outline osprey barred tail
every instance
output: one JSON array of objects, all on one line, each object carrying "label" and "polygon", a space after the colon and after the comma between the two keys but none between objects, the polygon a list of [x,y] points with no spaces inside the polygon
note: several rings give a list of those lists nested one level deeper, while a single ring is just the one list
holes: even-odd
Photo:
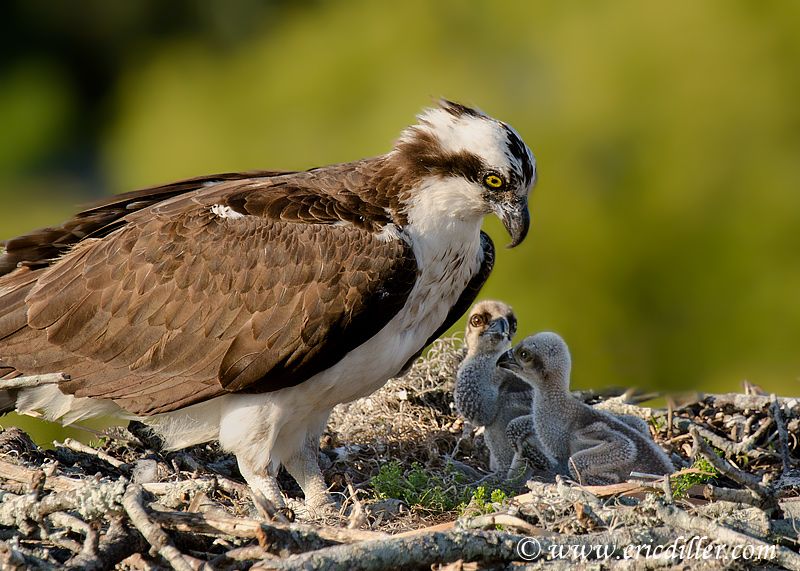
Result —
[{"label": "osprey barred tail", "polygon": [[0,263],[0,378],[64,371],[70,378],[51,385],[3,390],[7,410],[42,411],[47,418],[67,423],[102,413],[141,419],[158,430],[172,449],[216,439],[237,457],[241,472],[252,488],[280,505],[284,504],[274,476],[282,463],[303,488],[308,506],[321,506],[330,500],[317,462],[318,440],[333,406],[371,393],[401,371],[468,309],[493,268],[493,242],[479,229],[484,216],[493,212],[502,220],[516,246],[525,238],[529,225],[527,198],[537,176],[533,154],[511,127],[474,109],[444,100],[439,107],[424,111],[386,155],[302,172],[252,172],[201,177],[118,196],[79,214],[62,225],[8,240]]}]

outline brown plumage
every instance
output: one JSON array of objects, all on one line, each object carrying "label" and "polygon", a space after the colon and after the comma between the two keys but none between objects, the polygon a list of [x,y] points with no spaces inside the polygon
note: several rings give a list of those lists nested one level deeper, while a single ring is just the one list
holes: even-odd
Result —
[{"label": "brown plumage", "polygon": [[[350,189],[375,188],[365,180],[380,173],[382,159],[363,160],[347,177],[341,177],[342,165],[289,176],[275,175],[206,177],[117,198],[108,206],[88,210],[62,226],[61,243],[76,239],[77,231],[88,234],[70,251],[49,267],[41,256],[53,252],[42,246],[20,251],[17,246],[53,236],[59,229],[47,229],[26,239],[9,240],[7,257],[23,257],[23,267],[0,279],[0,300],[0,341],[3,361],[27,374],[66,370],[72,378],[59,388],[78,397],[111,398],[129,412],[146,415],[169,411],[231,391],[269,391],[297,384],[336,362],[340,356],[376,333],[386,322],[374,316],[393,316],[402,306],[416,278],[417,267],[405,241],[381,241],[374,232],[389,221],[383,206],[392,207],[391,199],[368,202]],[[209,210],[218,203],[248,217],[240,219],[218,217]],[[143,207],[129,214],[124,207],[132,202]],[[101,213],[106,225],[95,222],[91,212]]]}]

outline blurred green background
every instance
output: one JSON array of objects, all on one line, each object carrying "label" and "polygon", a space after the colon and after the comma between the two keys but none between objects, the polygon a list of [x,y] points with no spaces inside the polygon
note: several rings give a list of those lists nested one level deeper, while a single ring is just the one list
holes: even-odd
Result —
[{"label": "blurred green background", "polygon": [[[781,394],[799,394],[800,366],[800,4],[775,0],[683,2],[436,1],[382,2],[137,1],[133,2],[20,0],[6,3],[0,42],[0,239],[63,220],[83,204],[104,195],[211,172],[265,168],[301,169],[383,153],[420,109],[441,95],[476,106],[514,126],[533,149],[540,164],[540,182],[532,198],[533,230],[521,248],[500,251],[496,269],[482,295],[505,299],[519,312],[521,334],[549,329],[562,333],[573,351],[575,387],[635,386],[647,389],[723,391],[739,389],[744,379]],[[509,239],[493,219],[486,225],[499,246]]]}]

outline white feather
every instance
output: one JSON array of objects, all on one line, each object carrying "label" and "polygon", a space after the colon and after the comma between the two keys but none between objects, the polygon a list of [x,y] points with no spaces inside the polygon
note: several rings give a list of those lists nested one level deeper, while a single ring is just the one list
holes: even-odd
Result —
[{"label": "white feather", "polygon": [[[72,395],[63,395],[56,384],[49,384],[20,390],[16,402],[16,408],[19,413],[34,416],[42,416],[47,420],[60,422],[68,425],[89,418],[97,416],[113,416],[119,418],[132,419],[137,417],[124,411],[112,401],[103,399],[77,398]],[[39,415],[38,411],[43,411],[43,415]]]},{"label": "white feather", "polygon": [[436,137],[444,150],[453,153],[458,153],[467,151],[482,158],[484,163],[506,173],[512,166],[508,153],[507,134],[505,125],[499,121],[485,115],[476,116],[467,114],[455,116],[443,108],[433,108],[427,110],[419,116],[420,124],[410,129],[426,130]]},{"label": "white feather", "polygon": [[228,219],[240,219],[244,217],[244,215],[234,210],[228,206],[223,205],[219,204],[215,204],[211,206],[210,211],[217,216],[221,218]]}]

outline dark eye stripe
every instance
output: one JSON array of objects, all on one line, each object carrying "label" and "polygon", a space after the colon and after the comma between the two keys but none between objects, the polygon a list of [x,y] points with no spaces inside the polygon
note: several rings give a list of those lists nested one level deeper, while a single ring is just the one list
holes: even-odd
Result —
[{"label": "dark eye stripe", "polygon": [[526,187],[532,183],[534,171],[533,166],[525,145],[517,134],[508,126],[504,125],[507,137],[508,147],[512,155],[522,165],[522,172]]},{"label": "dark eye stripe", "polygon": [[509,327],[512,332],[516,331],[517,327],[517,319],[512,315],[506,317],[509,324]]}]

